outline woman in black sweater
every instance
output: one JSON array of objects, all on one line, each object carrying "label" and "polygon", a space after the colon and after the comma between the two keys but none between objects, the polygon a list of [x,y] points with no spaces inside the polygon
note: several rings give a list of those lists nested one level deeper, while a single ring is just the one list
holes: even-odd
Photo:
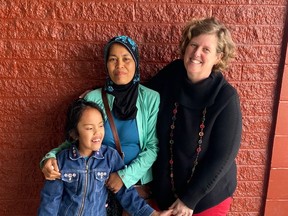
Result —
[{"label": "woman in black sweater", "polygon": [[160,149],[157,160],[154,165],[154,171],[153,175],[154,181],[153,193],[160,209],[172,208],[174,216],[187,215],[200,216],[227,215],[237,183],[235,158],[239,150],[242,130],[242,121],[238,94],[235,89],[226,81],[221,72],[225,69],[229,61],[234,55],[234,44],[227,28],[213,17],[200,20],[193,20],[184,28],[180,45],[181,59],[176,60],[165,67],[148,83],[149,87],[159,92],[161,98],[157,129]]}]

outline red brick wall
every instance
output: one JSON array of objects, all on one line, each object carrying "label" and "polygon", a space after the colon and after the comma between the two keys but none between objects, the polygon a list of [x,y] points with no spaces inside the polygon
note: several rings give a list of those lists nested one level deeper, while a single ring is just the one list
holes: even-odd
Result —
[{"label": "red brick wall", "polygon": [[[282,59],[285,60],[284,68],[283,72],[280,97],[278,105],[277,115],[276,122],[276,127],[274,135],[273,144],[272,158],[271,162],[270,175],[266,203],[265,212],[265,216],[286,216],[288,212],[288,155],[288,111],[288,47],[288,30],[286,33],[286,40],[284,40],[283,49],[283,54]],[[286,30],[288,26],[288,18],[286,21]],[[285,43],[286,45],[286,50],[285,48]],[[286,56],[286,59],[283,58]]]},{"label": "red brick wall", "polygon": [[[211,0],[121,0],[115,1],[73,0],[1,0],[0,5],[0,141],[1,148],[0,155],[0,215],[36,215],[39,199],[39,193],[43,183],[43,179],[39,166],[40,158],[50,149],[62,141],[63,122],[67,105],[74,98],[86,90],[102,84],[105,77],[103,70],[103,45],[110,37],[120,34],[127,34],[137,41],[140,48],[142,80],[147,80],[159,69],[173,59],[178,57],[177,45],[183,24],[192,17],[214,16],[226,23],[231,30],[238,47],[238,55],[230,70],[224,72],[228,79],[239,91],[243,115],[243,141],[237,162],[239,166],[238,177],[239,183],[230,216],[254,216],[263,214],[266,195],[268,175],[270,170],[270,156],[276,118],[275,113],[280,88],[278,75],[283,73],[280,59],[284,30],[285,17],[287,12],[287,0],[223,0],[219,1]],[[286,109],[285,103],[279,107]]]}]

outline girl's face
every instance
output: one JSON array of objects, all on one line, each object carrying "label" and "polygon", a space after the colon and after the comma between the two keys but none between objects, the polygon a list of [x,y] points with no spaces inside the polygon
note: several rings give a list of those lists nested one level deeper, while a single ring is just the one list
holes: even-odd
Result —
[{"label": "girl's face", "polygon": [[104,125],[103,120],[101,114],[97,109],[89,107],[87,107],[82,114],[82,115],[79,122],[78,121],[77,127],[79,138],[79,151],[82,156],[90,156],[92,152],[92,151],[96,151],[100,149],[105,132],[104,129]]},{"label": "girl's face", "polygon": [[109,75],[109,76],[114,83],[118,85],[123,85],[127,84],[133,79],[136,69],[136,63],[135,63],[133,58],[129,51],[122,45],[117,43],[115,43],[110,47],[109,54],[107,61],[107,67]]},{"label": "girl's face", "polygon": [[211,72],[214,65],[218,63],[221,59],[223,53],[217,53],[217,45],[218,39],[215,34],[202,34],[198,36],[193,38],[192,38],[185,50],[184,58],[184,63],[187,73],[189,79],[194,83],[198,82],[206,78],[208,78]]}]

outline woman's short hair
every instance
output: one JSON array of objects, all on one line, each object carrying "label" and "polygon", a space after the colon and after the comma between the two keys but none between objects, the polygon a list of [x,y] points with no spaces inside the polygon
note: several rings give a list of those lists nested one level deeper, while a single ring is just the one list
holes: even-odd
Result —
[{"label": "woman's short hair", "polygon": [[223,53],[221,60],[217,65],[214,65],[213,70],[217,71],[221,71],[227,68],[229,62],[235,55],[235,45],[232,39],[231,34],[227,28],[220,22],[213,17],[208,18],[200,19],[194,19],[187,23],[182,32],[182,36],[179,45],[181,58],[183,58],[186,49],[188,45],[192,38],[196,37],[202,34],[214,34],[218,37],[217,52],[219,53]]}]

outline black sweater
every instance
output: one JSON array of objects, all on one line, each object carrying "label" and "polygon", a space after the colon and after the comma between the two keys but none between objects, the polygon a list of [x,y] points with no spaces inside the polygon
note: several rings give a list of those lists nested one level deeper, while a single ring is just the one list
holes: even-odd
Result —
[{"label": "black sweater", "polygon": [[[166,209],[175,201],[175,197],[171,191],[169,138],[172,113],[175,101],[179,103],[177,118],[175,123],[173,152],[174,156],[174,177],[175,185],[178,197],[190,208],[194,210],[194,213],[198,213],[218,204],[227,198],[232,196],[236,188],[236,167],[235,158],[239,150],[242,128],[242,121],[238,94],[234,88],[226,81],[221,72],[212,72],[210,77],[198,83],[193,84],[188,80],[185,68],[182,60],[175,60],[160,71],[148,84],[149,87],[159,92],[161,98],[157,129],[160,150],[156,161],[153,168],[153,176],[154,182],[153,193],[158,204],[161,209]],[[204,107],[208,107],[206,116],[202,149],[199,156],[199,163],[196,167],[192,180],[187,184],[196,154],[197,142],[199,138],[200,124]]]}]

